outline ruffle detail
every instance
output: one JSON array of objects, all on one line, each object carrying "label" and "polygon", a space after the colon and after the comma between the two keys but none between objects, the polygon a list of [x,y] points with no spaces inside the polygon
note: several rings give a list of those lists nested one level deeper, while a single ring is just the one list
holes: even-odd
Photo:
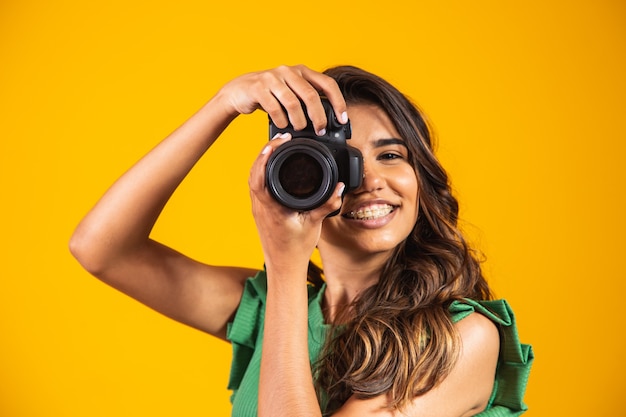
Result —
[{"label": "ruffle detail", "polygon": [[509,417],[518,416],[525,412],[528,408],[523,400],[534,355],[533,351],[531,346],[520,342],[513,311],[505,300],[476,301],[468,298],[461,301],[456,301],[451,304],[449,309],[453,321],[457,322],[474,312],[482,314],[497,324],[500,332],[501,346],[493,392],[488,406],[486,410],[476,415],[476,417]]},{"label": "ruffle detail", "polygon": [[232,344],[233,356],[228,385],[228,389],[236,391],[239,387],[255,350],[257,342],[259,330],[263,328],[264,316],[265,310],[263,306],[265,302],[267,293],[267,284],[264,271],[259,271],[256,276],[247,280],[245,284],[242,297],[233,322],[227,324],[227,338]]},{"label": "ruffle detail", "polygon": [[[265,303],[267,296],[267,279],[265,271],[260,271],[253,277],[248,279],[245,284],[241,301],[233,321],[227,325],[227,339],[231,341],[233,355],[228,387],[235,395],[240,386],[257,347],[257,343],[261,343],[265,311]],[[327,327],[323,322],[323,315],[321,311],[321,299],[325,286],[320,289],[308,284],[309,316],[309,348],[312,362],[316,358],[322,345]]]}]

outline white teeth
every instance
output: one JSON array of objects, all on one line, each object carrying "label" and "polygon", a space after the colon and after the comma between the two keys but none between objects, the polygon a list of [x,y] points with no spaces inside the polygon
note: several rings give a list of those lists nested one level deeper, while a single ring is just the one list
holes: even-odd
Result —
[{"label": "white teeth", "polygon": [[393,211],[393,206],[386,204],[380,205],[374,205],[363,208],[356,211],[352,211],[345,214],[346,217],[354,219],[363,220],[373,220],[387,215]]}]

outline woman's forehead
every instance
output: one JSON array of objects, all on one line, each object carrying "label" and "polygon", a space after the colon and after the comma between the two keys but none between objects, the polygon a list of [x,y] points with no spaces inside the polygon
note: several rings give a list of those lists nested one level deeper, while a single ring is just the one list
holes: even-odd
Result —
[{"label": "woman's forehead", "polygon": [[357,105],[348,107],[348,115],[350,119],[352,130],[352,137],[348,142],[353,146],[365,146],[373,148],[394,145],[406,145],[386,112],[379,107],[374,105]]}]

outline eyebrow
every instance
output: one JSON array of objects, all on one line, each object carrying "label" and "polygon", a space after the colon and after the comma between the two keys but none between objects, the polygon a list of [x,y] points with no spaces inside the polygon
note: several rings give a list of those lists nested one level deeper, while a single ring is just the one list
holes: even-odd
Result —
[{"label": "eyebrow", "polygon": [[409,148],[408,147],[405,142],[405,141],[399,138],[387,138],[383,139],[379,139],[375,141],[374,142],[374,146],[375,148],[387,146],[392,145],[401,145],[405,147],[405,148]]}]

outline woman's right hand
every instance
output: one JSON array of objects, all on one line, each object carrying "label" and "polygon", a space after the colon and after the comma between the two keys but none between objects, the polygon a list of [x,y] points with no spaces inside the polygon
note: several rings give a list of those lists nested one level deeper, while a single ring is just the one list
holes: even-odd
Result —
[{"label": "woman's right hand", "polygon": [[276,126],[283,129],[290,122],[295,130],[303,129],[307,124],[307,119],[302,109],[300,101],[304,102],[307,113],[312,122],[316,132],[321,132],[327,124],[325,112],[320,100],[320,94],[325,95],[331,103],[340,123],[347,123],[348,119],[345,100],[334,79],[324,74],[314,71],[303,65],[295,66],[281,66],[274,69],[246,74],[239,77],[224,85],[215,98],[221,102],[232,116],[251,113],[259,108],[267,112]]}]

